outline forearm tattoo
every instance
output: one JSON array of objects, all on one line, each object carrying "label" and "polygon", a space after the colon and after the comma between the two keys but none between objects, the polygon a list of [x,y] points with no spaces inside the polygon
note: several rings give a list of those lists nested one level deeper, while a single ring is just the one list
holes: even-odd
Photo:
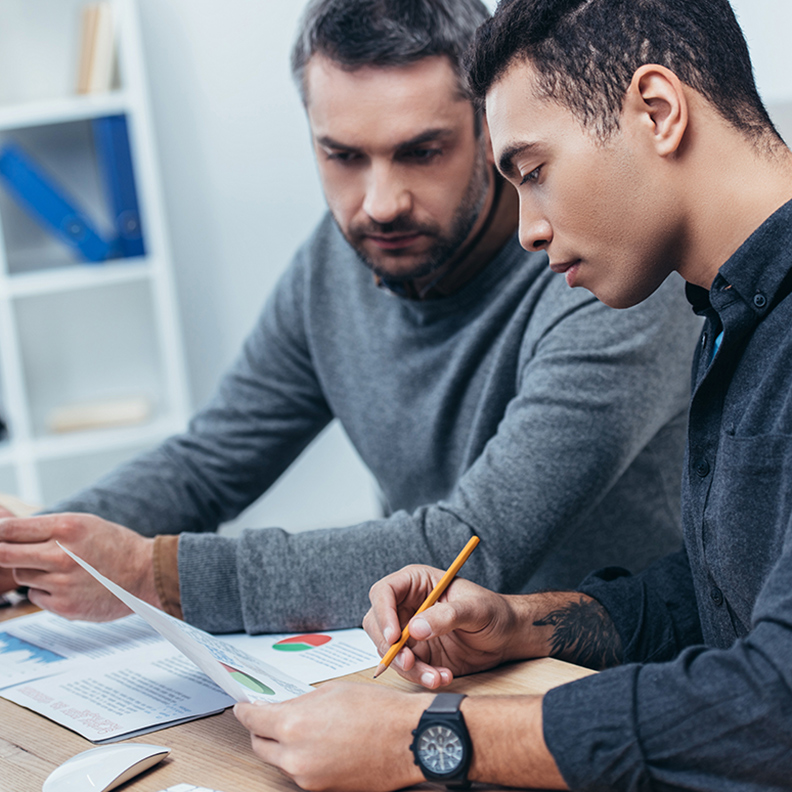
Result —
[{"label": "forearm tattoo", "polygon": [[623,656],[621,640],[605,608],[596,600],[581,598],[549,613],[541,619],[533,622],[534,626],[551,626],[555,627],[550,643],[550,656],[590,668],[598,670],[621,664]]}]

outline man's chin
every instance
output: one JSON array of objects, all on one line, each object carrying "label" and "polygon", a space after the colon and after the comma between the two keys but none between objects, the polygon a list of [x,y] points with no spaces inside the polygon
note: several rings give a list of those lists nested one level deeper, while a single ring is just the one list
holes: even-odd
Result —
[{"label": "man's chin", "polygon": [[364,251],[356,250],[360,261],[376,275],[388,281],[398,282],[415,280],[431,274],[442,266],[444,262],[437,263],[434,259],[430,260],[405,253],[373,256]]}]

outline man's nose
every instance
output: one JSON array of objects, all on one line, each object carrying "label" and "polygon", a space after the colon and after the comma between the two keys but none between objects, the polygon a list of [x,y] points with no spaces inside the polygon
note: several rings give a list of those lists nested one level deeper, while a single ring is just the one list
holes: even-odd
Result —
[{"label": "man's nose", "polygon": [[409,214],[412,207],[412,197],[408,188],[391,168],[386,165],[379,165],[375,164],[370,171],[363,208],[367,215],[377,223],[385,224],[393,221],[401,215]]},{"label": "man's nose", "polygon": [[546,249],[550,244],[553,238],[552,225],[543,215],[521,201],[519,224],[519,238],[521,246],[528,251],[538,251]]}]

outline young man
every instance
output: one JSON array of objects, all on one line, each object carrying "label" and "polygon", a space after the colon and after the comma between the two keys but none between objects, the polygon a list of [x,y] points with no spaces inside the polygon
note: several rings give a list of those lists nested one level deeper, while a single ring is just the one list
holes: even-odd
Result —
[{"label": "young man", "polygon": [[[154,604],[212,631],[274,631],[360,625],[373,582],[405,564],[425,560],[446,566],[474,531],[485,540],[466,569],[477,581],[502,591],[574,585],[595,564],[619,563],[637,569],[678,546],[678,487],[689,386],[689,362],[699,327],[677,282],[639,309],[616,313],[583,291],[572,292],[548,267],[545,253],[526,254],[517,243],[517,194],[495,174],[487,129],[464,85],[459,57],[488,13],[477,0],[319,0],[309,6],[294,52],[294,71],[306,108],[329,213],[295,258],[217,396],[193,421],[189,430],[59,507],[81,516],[58,515],[0,524],[0,562],[41,606],[75,618],[110,618],[124,612],[53,544],[56,538],[112,578]],[[388,498],[390,517],[343,529],[290,535],[280,530],[252,530],[233,540],[213,532],[265,491],[328,422],[337,417]]]},{"label": "young man", "polygon": [[[514,786],[582,790],[783,790],[792,784],[792,452],[792,157],[771,123],[756,92],[745,42],[727,0],[511,0],[479,32],[470,72],[475,92],[484,97],[497,163],[521,195],[520,236],[526,249],[547,251],[552,268],[613,306],[627,307],[649,297],[674,268],[685,276],[690,302],[707,319],[695,363],[682,503],[686,548],[633,577],[618,569],[604,569],[585,580],[579,591],[504,597],[457,579],[443,601],[409,622],[415,646],[402,652],[399,668],[405,677],[435,689],[456,674],[485,669],[505,660],[552,655],[606,670],[538,697],[468,698],[460,703],[473,753],[436,743],[423,762],[443,759],[447,778],[481,780]],[[239,706],[239,717],[253,732],[254,749],[310,789],[393,789],[422,780],[410,754],[411,733],[432,696],[333,686],[277,708]],[[399,635],[398,615],[413,614],[441,572],[412,566],[375,585],[366,626],[383,652]],[[457,747],[465,743],[454,700],[446,718],[457,717]]]}]

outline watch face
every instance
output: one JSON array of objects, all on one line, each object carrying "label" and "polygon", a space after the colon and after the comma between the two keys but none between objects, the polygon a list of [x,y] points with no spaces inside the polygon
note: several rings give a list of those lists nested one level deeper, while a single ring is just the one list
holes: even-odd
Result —
[{"label": "watch face", "polygon": [[459,735],[454,731],[446,726],[440,725],[433,725],[423,731],[418,738],[416,742],[415,752],[423,767],[432,773],[439,775],[450,774],[460,767],[464,758],[464,745]]}]

